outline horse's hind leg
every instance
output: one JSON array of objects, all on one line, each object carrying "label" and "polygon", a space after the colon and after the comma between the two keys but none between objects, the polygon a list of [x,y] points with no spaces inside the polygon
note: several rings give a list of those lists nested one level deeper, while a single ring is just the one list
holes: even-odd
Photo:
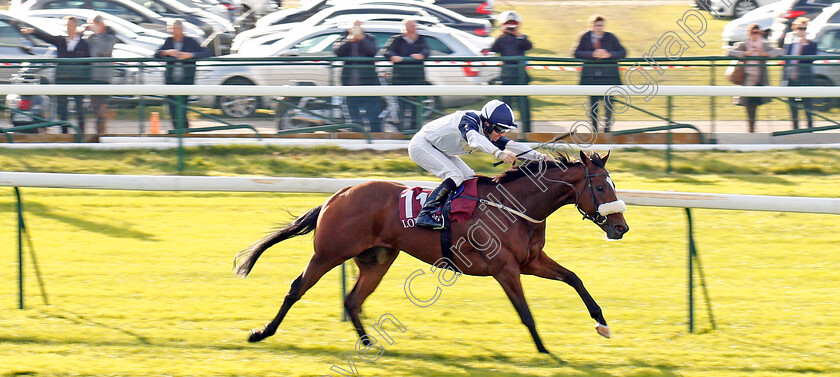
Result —
[{"label": "horse's hind leg", "polygon": [[253,342],[260,341],[274,334],[288,311],[294,303],[298,301],[324,274],[344,261],[343,259],[337,259],[333,257],[322,257],[320,253],[315,253],[310,260],[303,273],[293,281],[290,288],[278,313],[274,319],[262,329],[253,329],[248,341]]},{"label": "horse's hind leg", "polygon": [[592,318],[597,321],[596,328],[598,334],[607,338],[611,336],[609,328],[603,316],[601,309],[586,289],[582,282],[576,274],[560,265],[541,251],[539,256],[523,268],[522,272],[526,274],[530,274],[544,278],[563,281],[575,289],[583,301]]},{"label": "horse's hind leg", "polygon": [[367,335],[360,319],[360,315],[361,307],[366,298],[373,292],[381,281],[383,277],[398,255],[400,251],[381,247],[375,247],[367,250],[359,255],[354,259],[359,269],[359,273],[353,288],[347,295],[345,299],[345,307],[350,318],[357,332],[365,345],[371,344],[365,336]]}]

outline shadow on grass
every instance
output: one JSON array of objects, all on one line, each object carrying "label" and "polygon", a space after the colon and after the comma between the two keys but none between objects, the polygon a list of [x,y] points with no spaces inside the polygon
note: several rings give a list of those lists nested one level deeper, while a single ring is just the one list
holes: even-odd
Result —
[{"label": "shadow on grass", "polygon": [[[153,234],[135,230],[125,227],[117,226],[107,222],[98,222],[87,219],[81,216],[77,217],[56,213],[51,207],[31,200],[27,200],[23,197],[24,218],[28,215],[32,215],[55,220],[91,232],[119,238],[126,238],[135,239],[143,241],[158,241],[158,238]],[[4,204],[0,203],[0,212],[16,212],[16,203],[8,203]]]}]

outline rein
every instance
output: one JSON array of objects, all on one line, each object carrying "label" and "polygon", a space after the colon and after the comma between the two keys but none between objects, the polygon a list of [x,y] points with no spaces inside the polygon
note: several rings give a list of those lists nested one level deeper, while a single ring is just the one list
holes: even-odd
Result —
[{"label": "rein", "polygon": [[527,215],[522,212],[510,207],[504,205],[499,203],[493,202],[489,200],[481,198],[478,198],[466,195],[460,195],[459,197],[476,201],[480,203],[500,209],[507,211],[528,221],[536,224],[544,222],[546,220],[537,220]]}]

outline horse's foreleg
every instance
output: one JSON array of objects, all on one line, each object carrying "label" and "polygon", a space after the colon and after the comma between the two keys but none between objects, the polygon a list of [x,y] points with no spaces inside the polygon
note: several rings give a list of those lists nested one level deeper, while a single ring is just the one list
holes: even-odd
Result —
[{"label": "horse's foreleg", "polygon": [[327,272],[336,266],[343,262],[343,260],[319,258],[319,254],[315,254],[309,262],[303,273],[293,281],[290,288],[278,313],[274,319],[262,329],[253,329],[248,341],[253,342],[258,342],[274,334],[285,316],[294,303],[298,301],[305,293],[309,289]]},{"label": "horse's foreleg", "polygon": [[521,284],[519,266],[517,265],[510,265],[502,269],[494,278],[499,282],[515,308],[523,323],[529,330],[537,348],[540,353],[549,353],[543,345],[539,335],[537,332],[534,320],[527,304]]},{"label": "horse's foreleg", "polygon": [[540,255],[530,263],[523,267],[522,273],[529,274],[549,279],[560,280],[568,284],[576,290],[586,306],[592,318],[597,322],[596,327],[598,334],[608,338],[611,336],[609,328],[603,316],[601,309],[586,289],[582,282],[576,274],[560,265],[548,256],[541,250]]},{"label": "horse's foreleg", "polygon": [[400,251],[384,248],[373,248],[364,252],[354,259],[359,269],[359,273],[353,288],[347,295],[345,299],[345,307],[350,318],[357,332],[365,345],[369,345],[370,341],[365,337],[367,334],[361,322],[360,317],[361,306],[365,300],[376,288],[398,255]]}]

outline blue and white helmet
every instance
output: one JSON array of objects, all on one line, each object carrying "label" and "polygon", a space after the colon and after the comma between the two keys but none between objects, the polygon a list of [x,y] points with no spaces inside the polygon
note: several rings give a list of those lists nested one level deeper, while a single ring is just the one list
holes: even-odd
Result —
[{"label": "blue and white helmet", "polygon": [[507,132],[518,127],[515,123],[514,114],[510,106],[504,102],[496,99],[493,99],[482,107],[480,115],[482,120],[487,122],[490,124],[486,132],[488,135],[494,128],[498,128],[502,132]]}]

